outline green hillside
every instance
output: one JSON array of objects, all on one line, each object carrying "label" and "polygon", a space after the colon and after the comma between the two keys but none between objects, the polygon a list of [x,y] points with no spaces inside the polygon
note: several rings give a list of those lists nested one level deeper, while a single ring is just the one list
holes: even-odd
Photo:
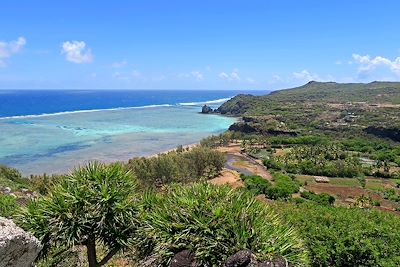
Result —
[{"label": "green hillside", "polygon": [[[221,106],[218,110],[221,114],[244,116],[245,126],[249,132],[251,127],[256,128],[256,132],[266,132],[266,130],[291,131],[301,133],[313,131],[329,133],[336,132],[351,132],[357,134],[372,134],[380,137],[389,138],[396,141],[400,141],[400,83],[390,82],[374,82],[366,84],[358,83],[343,84],[331,82],[324,83],[312,81],[300,87],[276,91],[264,96],[238,95]],[[243,127],[243,123],[238,123],[235,127]]]}]

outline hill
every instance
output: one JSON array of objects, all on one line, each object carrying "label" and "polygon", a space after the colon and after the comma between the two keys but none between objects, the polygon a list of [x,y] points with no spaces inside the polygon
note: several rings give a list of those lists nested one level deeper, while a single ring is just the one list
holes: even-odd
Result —
[{"label": "hill", "polygon": [[273,132],[284,133],[302,133],[311,131],[315,132],[334,133],[352,132],[358,135],[371,134],[380,137],[389,138],[395,141],[400,141],[400,83],[394,82],[351,83],[345,84],[330,82],[318,82],[312,81],[302,86],[276,91],[264,96],[238,95],[222,105],[218,110],[221,114],[225,114],[244,117],[242,122],[236,124],[230,129],[248,132],[252,131],[265,134]]}]

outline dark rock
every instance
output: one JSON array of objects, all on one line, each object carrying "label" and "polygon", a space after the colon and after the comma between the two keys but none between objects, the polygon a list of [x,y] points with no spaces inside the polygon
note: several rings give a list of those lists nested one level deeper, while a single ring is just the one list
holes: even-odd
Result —
[{"label": "dark rock", "polygon": [[389,138],[395,141],[400,142],[400,129],[398,128],[386,128],[382,127],[368,126],[364,131],[369,134],[370,134],[383,138]]},{"label": "dark rock", "polygon": [[225,267],[246,267],[250,266],[252,254],[253,253],[249,250],[241,250],[228,258],[224,266]]},{"label": "dark rock", "polygon": [[294,136],[292,137],[298,136],[298,133],[296,132],[284,130],[264,129],[263,130],[263,126],[255,123],[239,122],[233,124],[229,127],[229,131],[241,132],[242,133],[250,134],[254,133],[259,134],[266,136],[277,136],[281,135],[288,136]]},{"label": "dark rock", "polygon": [[254,127],[246,123],[242,122],[238,122],[233,124],[229,127],[229,131],[232,131],[245,133],[249,134],[250,133],[256,133],[260,132]]},{"label": "dark rock", "polygon": [[184,250],[174,255],[176,256],[174,256],[172,259],[170,265],[170,267],[196,267],[200,266],[196,262],[194,253],[188,250]]},{"label": "dark rock", "polygon": [[213,109],[210,107],[206,105],[205,104],[202,108],[201,114],[202,113],[206,114],[213,113]]}]

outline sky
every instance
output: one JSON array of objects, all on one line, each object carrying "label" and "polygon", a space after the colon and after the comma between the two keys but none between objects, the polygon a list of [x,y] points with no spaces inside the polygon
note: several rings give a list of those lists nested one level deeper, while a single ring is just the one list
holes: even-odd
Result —
[{"label": "sky", "polygon": [[0,6],[0,89],[211,89],[246,89],[271,90],[301,85],[311,80],[345,82],[370,82],[376,80],[400,81],[400,0],[374,0],[317,0],[241,0],[203,0],[199,1],[149,0],[78,1],[74,0],[2,0]]}]

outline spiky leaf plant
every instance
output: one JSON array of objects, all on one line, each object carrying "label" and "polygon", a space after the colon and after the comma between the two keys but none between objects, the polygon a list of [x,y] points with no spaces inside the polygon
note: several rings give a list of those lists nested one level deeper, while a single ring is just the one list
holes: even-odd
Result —
[{"label": "spiky leaf plant", "polygon": [[271,258],[279,254],[288,260],[291,266],[302,266],[307,265],[307,253],[301,240],[293,229],[280,221],[276,214],[269,208],[267,204],[255,199],[252,194],[244,190],[236,190],[226,186],[217,186],[204,183],[189,186],[173,185],[169,187],[167,191],[152,198],[153,206],[148,206],[142,231],[142,248],[146,248],[147,255],[142,262],[153,262],[151,266],[168,266],[174,254],[185,249],[192,251],[196,256],[197,261],[202,266],[221,266],[228,257],[243,249],[249,249],[256,255],[259,260]]},{"label": "spiky leaf plant", "polygon": [[[30,231],[44,243],[45,248],[44,253],[51,247],[64,246],[69,249],[77,245],[86,245],[89,267],[104,265],[114,255],[119,251],[128,247],[131,236],[137,226],[137,196],[135,192],[136,185],[130,172],[120,164],[105,165],[97,162],[93,162],[84,167],[75,170],[48,195],[32,202],[22,218],[23,226]],[[106,248],[107,252],[103,259],[98,261],[96,254],[96,245],[101,245]]]}]

